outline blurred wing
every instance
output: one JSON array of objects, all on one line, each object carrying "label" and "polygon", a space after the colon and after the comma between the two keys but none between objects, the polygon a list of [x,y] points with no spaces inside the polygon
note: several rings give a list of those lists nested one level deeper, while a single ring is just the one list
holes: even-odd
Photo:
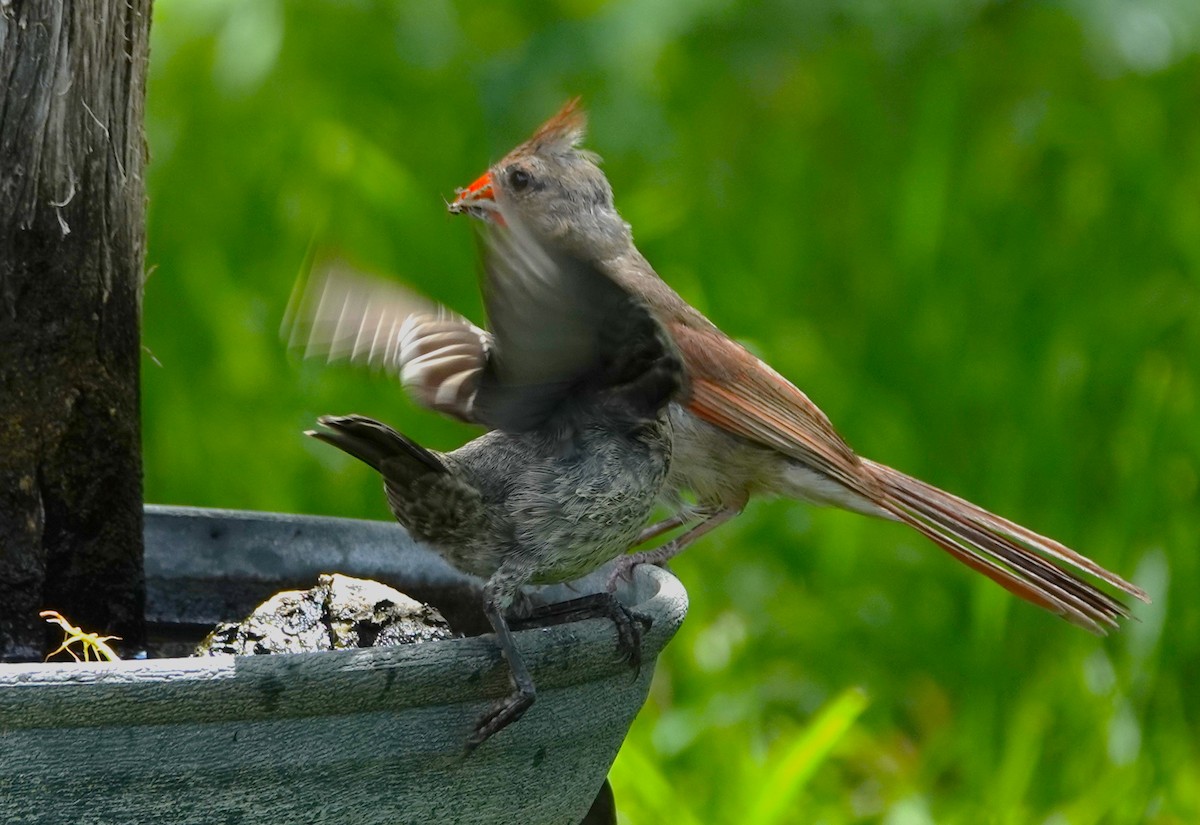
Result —
[{"label": "blurred wing", "polygon": [[[628,293],[596,266],[537,242],[519,218],[501,207],[505,225],[483,228],[484,250],[482,288],[495,348],[481,379],[476,409],[479,419],[491,426],[519,432],[539,427],[567,401],[582,400],[580,396],[644,380],[661,358],[674,352],[664,331],[641,300]],[[648,404],[666,404],[653,398],[661,387],[641,385],[636,390]]]},{"label": "blurred wing", "polygon": [[348,360],[399,375],[404,386],[422,405],[465,421],[474,421],[474,403],[478,380],[490,348],[490,334],[461,317],[395,284],[360,273],[340,261],[316,267],[312,276],[303,289],[291,315],[290,346],[303,348],[305,357],[324,357],[328,361]]}]

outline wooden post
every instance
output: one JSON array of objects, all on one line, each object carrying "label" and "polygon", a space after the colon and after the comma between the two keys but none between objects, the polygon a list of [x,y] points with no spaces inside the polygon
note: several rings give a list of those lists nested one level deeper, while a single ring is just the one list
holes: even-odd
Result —
[{"label": "wooden post", "polygon": [[0,0],[0,660],[41,658],[51,633],[37,611],[54,608],[87,630],[120,635],[125,653],[143,646],[142,496],[139,406],[140,313],[145,223],[143,112],[151,0],[64,2],[60,0]]}]

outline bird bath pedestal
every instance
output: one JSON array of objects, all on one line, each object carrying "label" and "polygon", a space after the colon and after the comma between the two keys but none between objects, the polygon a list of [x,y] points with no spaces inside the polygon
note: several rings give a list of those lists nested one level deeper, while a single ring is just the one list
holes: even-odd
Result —
[{"label": "bird bath pedestal", "polygon": [[[405,646],[275,655],[144,659],[114,663],[0,664],[0,823],[355,823],[579,823],[588,811],[647,692],[656,659],[687,613],[681,584],[663,569],[642,567],[621,599],[654,620],[643,644],[640,673],[619,660],[613,623],[598,619],[516,633],[537,687],[537,700],[523,718],[465,757],[463,744],[475,721],[492,700],[508,692],[507,670],[491,637],[474,636]],[[183,656],[215,622],[238,620],[277,590],[311,587],[320,572],[337,572],[382,581],[439,608],[455,628],[470,633],[485,631],[477,585],[417,545],[395,524],[314,517],[148,506],[146,513],[147,619],[158,648]],[[555,599],[579,595],[564,589]]]}]

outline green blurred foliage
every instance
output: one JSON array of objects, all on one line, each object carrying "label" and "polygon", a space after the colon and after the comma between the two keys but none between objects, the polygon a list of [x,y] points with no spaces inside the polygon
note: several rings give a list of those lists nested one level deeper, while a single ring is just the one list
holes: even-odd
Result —
[{"label": "green blurred foliage", "polygon": [[592,136],[644,253],[685,297],[808,391],[859,450],[1058,537],[1140,582],[1155,598],[1123,632],[1102,641],[1017,602],[901,527],[787,502],[758,502],[675,564],[693,599],[689,619],[659,666],[652,695],[612,773],[623,822],[1170,823],[1200,822],[1200,610],[1190,589],[1200,578],[1200,117],[1200,25],[1190,1],[1025,3],[946,0],[785,2],[548,0],[535,3],[158,0],[148,102],[150,212],[144,374],[146,485],[148,501],[387,518],[376,478],[363,467],[300,436],[321,412],[377,415],[431,446],[452,448],[474,433],[414,407],[389,378],[298,360],[278,334],[292,286],[314,252],[335,251],[479,318],[471,226],[446,214],[442,203],[577,92],[592,111]]}]

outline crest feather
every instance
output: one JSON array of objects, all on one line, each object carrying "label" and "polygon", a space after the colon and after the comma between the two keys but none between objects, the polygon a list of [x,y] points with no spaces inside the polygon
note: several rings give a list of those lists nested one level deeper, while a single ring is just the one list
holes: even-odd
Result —
[{"label": "crest feather", "polygon": [[528,145],[536,151],[549,149],[562,151],[576,148],[583,140],[586,134],[587,116],[581,104],[581,98],[577,96],[567,101],[559,111],[538,128],[528,142]]}]

